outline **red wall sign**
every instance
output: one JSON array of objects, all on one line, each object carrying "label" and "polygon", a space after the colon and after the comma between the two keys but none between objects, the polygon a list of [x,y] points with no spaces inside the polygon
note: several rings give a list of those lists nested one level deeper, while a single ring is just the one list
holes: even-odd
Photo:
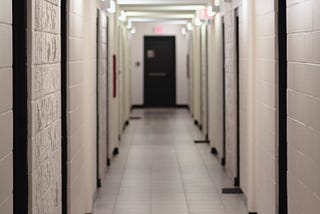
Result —
[{"label": "red wall sign", "polygon": [[113,55],[113,95],[114,99],[116,97],[117,81],[117,66],[116,59],[116,55]]}]

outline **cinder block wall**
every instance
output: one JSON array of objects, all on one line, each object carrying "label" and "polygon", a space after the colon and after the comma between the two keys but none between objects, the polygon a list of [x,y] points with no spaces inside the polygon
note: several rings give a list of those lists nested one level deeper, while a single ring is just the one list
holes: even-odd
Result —
[{"label": "cinder block wall", "polygon": [[320,165],[320,85],[319,87],[320,76],[320,1],[316,0],[287,0],[288,62],[288,197],[289,213],[319,213],[320,209]]},{"label": "cinder block wall", "polygon": [[96,50],[97,46],[96,33],[97,25],[96,21],[97,13],[96,1],[74,0],[69,1],[67,19],[68,26],[67,31],[67,43],[68,61],[67,76],[68,80],[67,93],[67,106],[68,114],[67,116],[68,128],[68,212],[72,214],[85,213],[90,213],[92,210],[92,204],[96,188],[96,172],[97,166],[96,157],[97,123],[96,119],[97,111],[96,100],[97,72],[96,68],[97,62]]},{"label": "cinder block wall", "polygon": [[97,81],[98,85],[98,103],[99,125],[98,129],[99,133],[99,175],[99,179],[103,180],[107,169],[107,147],[106,143],[108,139],[107,138],[107,122],[108,124],[107,117],[107,94],[109,89],[107,83],[107,71],[108,73],[107,66],[108,66],[107,57],[107,15],[104,11],[99,11],[98,34],[98,48],[99,50],[97,58],[98,60],[98,77]]},{"label": "cinder block wall", "polygon": [[84,120],[83,116],[84,108],[83,104],[84,102],[84,98],[83,94],[84,86],[83,80],[85,72],[85,36],[84,32],[85,30],[84,21],[85,17],[84,10],[85,6],[83,0],[70,0],[67,9],[67,85],[67,113],[68,135],[68,174],[67,189],[68,213],[83,213],[85,210],[85,204],[83,200],[85,192],[85,188],[79,188],[80,186],[84,187],[84,165],[85,161],[84,146],[85,141],[84,138]]},{"label": "cinder block wall", "polygon": [[236,156],[237,136],[237,100],[236,65],[236,51],[235,16],[235,8],[239,7],[241,1],[232,1],[231,3],[222,3],[222,13],[224,17],[225,31],[225,94],[226,92],[225,99],[226,130],[226,137],[225,135],[226,145],[226,170],[228,175],[233,179],[237,176]]},{"label": "cinder block wall", "polygon": [[2,0],[0,3],[0,33],[1,37],[0,42],[0,87],[1,85],[0,94],[0,167],[0,213],[4,213],[9,214],[13,213],[13,197],[12,193],[13,189],[13,159],[12,155],[13,139],[13,124],[12,101],[12,11],[12,1],[8,0]]},{"label": "cinder block wall", "polygon": [[277,191],[278,187],[278,180],[277,176],[278,164],[278,156],[277,152],[278,140],[278,136],[277,101],[278,97],[277,92],[278,85],[277,80],[278,65],[277,58],[277,20],[276,1],[271,1],[257,0],[255,10],[256,18],[256,64],[255,68],[256,76],[256,146],[256,156],[257,172],[256,176],[257,182],[257,210],[259,214],[273,214],[277,213],[278,202],[278,195]]},{"label": "cinder block wall", "polygon": [[209,105],[210,113],[209,111],[210,119],[209,125],[210,127],[209,133],[210,145],[215,148],[216,148],[218,153],[218,157],[220,161],[223,157],[223,101],[223,56],[222,23],[222,17],[220,13],[215,16],[214,20],[211,25],[210,38],[210,44],[211,44],[209,49],[210,53],[209,68]]},{"label": "cinder block wall", "polygon": [[222,150],[222,119],[223,113],[222,104],[222,61],[221,56],[222,52],[221,41],[222,43],[221,20],[220,16],[224,16],[225,30],[225,72],[226,83],[225,87],[226,95],[226,166],[227,172],[232,179],[236,176],[236,76],[235,13],[237,7],[239,14],[239,52],[240,68],[239,72],[240,94],[240,185],[246,196],[249,210],[261,213],[276,213],[277,207],[277,180],[276,176],[277,164],[277,154],[275,150],[277,146],[276,95],[276,74],[277,70],[276,49],[276,16],[275,3],[271,1],[257,1],[235,0],[228,3],[222,1],[220,14],[216,16],[212,25],[213,59],[211,67],[214,71],[210,80],[217,84],[210,91],[215,101],[210,103],[213,114],[210,118],[213,125],[212,145],[218,149],[218,157],[221,158]]},{"label": "cinder block wall", "polygon": [[28,101],[29,123],[28,128],[29,132],[28,137],[28,143],[29,189],[29,213],[37,214],[44,213],[49,213],[56,214],[61,212],[61,105],[60,82],[60,0],[54,0],[48,1],[42,0],[30,0],[28,3],[27,42],[28,40],[27,49],[28,57],[27,61],[28,83]]}]

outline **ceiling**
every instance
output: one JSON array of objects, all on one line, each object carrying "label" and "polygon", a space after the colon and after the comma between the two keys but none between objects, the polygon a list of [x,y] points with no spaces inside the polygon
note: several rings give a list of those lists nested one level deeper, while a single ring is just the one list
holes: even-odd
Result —
[{"label": "ceiling", "polygon": [[189,4],[196,5],[206,4],[211,1],[209,0],[118,0],[118,4],[123,5],[191,5]]},{"label": "ceiling", "polygon": [[118,0],[118,4],[120,5],[120,9],[125,11],[128,19],[132,22],[165,22],[172,21],[176,23],[179,21],[185,23],[192,20],[195,15],[197,10],[202,9],[207,5],[210,0]]}]

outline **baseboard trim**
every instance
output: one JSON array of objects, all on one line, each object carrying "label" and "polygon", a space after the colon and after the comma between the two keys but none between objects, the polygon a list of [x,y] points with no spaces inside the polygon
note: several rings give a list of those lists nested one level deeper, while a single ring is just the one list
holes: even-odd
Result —
[{"label": "baseboard trim", "polygon": [[194,143],[199,144],[203,143],[208,144],[211,142],[207,140],[195,140]]},{"label": "baseboard trim", "polygon": [[147,108],[145,109],[152,108],[150,109],[155,108],[182,108],[189,109],[189,106],[184,104],[175,104],[177,105],[169,106],[156,106],[152,107],[154,106],[138,105],[133,105],[131,106],[131,110],[136,109],[140,109]]},{"label": "baseboard trim", "polygon": [[113,153],[114,157],[115,156],[119,154],[119,148],[115,147],[117,148],[114,148]]},{"label": "baseboard trim", "polygon": [[211,150],[211,154],[216,155],[218,154],[218,152],[216,148],[214,147],[212,147]]},{"label": "baseboard trim", "polygon": [[222,194],[241,194],[244,192],[240,189],[242,188],[236,187],[226,187],[228,188],[223,188],[222,190]]}]

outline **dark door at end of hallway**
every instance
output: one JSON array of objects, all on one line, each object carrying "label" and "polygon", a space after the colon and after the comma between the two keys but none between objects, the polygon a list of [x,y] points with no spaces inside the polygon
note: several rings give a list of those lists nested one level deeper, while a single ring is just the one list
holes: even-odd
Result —
[{"label": "dark door at end of hallway", "polygon": [[144,38],[144,105],[147,107],[171,107],[175,106],[176,98],[176,93],[175,89],[176,81],[176,71],[175,44],[175,37],[171,36],[171,37],[164,36],[162,37],[148,36]]}]

